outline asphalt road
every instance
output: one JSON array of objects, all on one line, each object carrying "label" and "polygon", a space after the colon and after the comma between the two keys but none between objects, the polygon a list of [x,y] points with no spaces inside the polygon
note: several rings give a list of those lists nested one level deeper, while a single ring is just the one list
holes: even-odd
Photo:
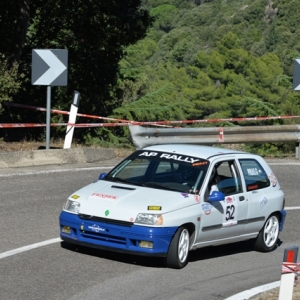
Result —
[{"label": "asphalt road", "polygon": [[[207,300],[224,299],[234,294],[253,287],[280,280],[281,266],[284,250],[288,246],[299,245],[299,210],[289,210],[284,230],[281,234],[278,248],[271,253],[259,253],[252,250],[248,242],[239,243],[218,247],[201,249],[190,253],[188,265],[184,269],[178,270],[164,268],[161,259],[145,258],[82,248],[75,250],[67,249],[59,240],[58,216],[67,197],[77,189],[97,179],[100,172],[107,171],[111,166],[107,163],[107,169],[101,169],[98,165],[54,166],[0,170],[0,295],[0,299],[8,300],[25,299],[87,299],[115,299],[141,300],[164,299],[202,299]],[[286,206],[300,208],[298,197],[300,193],[299,176],[300,165],[299,161],[282,161],[270,164],[286,196]],[[30,245],[51,240],[48,245],[37,244],[35,248],[30,250]],[[16,253],[8,252],[17,249]]]}]

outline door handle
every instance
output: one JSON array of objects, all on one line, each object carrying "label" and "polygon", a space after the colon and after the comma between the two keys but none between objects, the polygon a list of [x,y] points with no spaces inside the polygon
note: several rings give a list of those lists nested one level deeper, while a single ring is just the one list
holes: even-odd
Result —
[{"label": "door handle", "polygon": [[239,199],[239,201],[244,201],[245,199],[245,197],[244,196],[240,196]]}]

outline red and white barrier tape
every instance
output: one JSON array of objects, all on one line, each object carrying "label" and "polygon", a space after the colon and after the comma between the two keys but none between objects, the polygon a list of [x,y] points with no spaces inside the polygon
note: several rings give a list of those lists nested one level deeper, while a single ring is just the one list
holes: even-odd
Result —
[{"label": "red and white barrier tape", "polygon": [[296,273],[298,274],[300,270],[300,264],[299,262],[295,263],[287,262],[283,262],[282,265],[282,273]]},{"label": "red and white barrier tape", "polygon": [[[39,111],[43,111],[44,112],[48,110],[46,108],[33,106],[15,103],[7,102],[4,104],[7,106],[14,107],[25,108]],[[80,117],[94,118],[112,121],[117,121],[127,123],[132,121],[117,119],[113,118],[103,117],[92,115],[77,113],[77,116]],[[51,109],[51,112],[54,113],[59,114],[63,114],[67,115],[70,113],[67,111],[59,110],[55,109]]]},{"label": "red and white barrier tape", "polygon": [[[175,124],[201,123],[216,122],[224,121],[224,119],[218,119],[218,121],[214,120],[197,120],[175,121],[168,121],[148,122],[144,122],[132,121],[124,123],[80,123],[76,124],[64,123],[57,123],[51,124],[52,127],[65,126],[66,126],[70,125],[78,128],[93,127],[113,127],[133,125],[150,125]],[[31,127],[45,127],[46,125],[47,124],[25,123],[0,123],[0,128],[8,128]],[[224,139],[223,128],[220,128],[219,133],[219,138],[221,142]],[[265,119],[259,119],[257,118],[256,120],[267,120],[267,116]],[[248,120],[243,120],[246,121]]]},{"label": "red and white barrier tape", "polygon": [[[78,113],[77,114],[78,117],[83,117],[101,119],[109,121],[114,121],[118,123],[92,123],[72,124],[64,123],[50,124],[54,127],[59,126],[65,126],[69,125],[80,128],[89,127],[105,127],[126,126],[130,124],[135,125],[145,125],[158,126],[171,127],[166,125],[179,124],[188,124],[203,123],[226,122],[249,121],[278,120],[279,119],[291,119],[300,118],[298,115],[294,116],[280,116],[258,117],[227,118],[206,119],[198,120],[178,120],[180,121],[172,120],[168,121],[144,122],[134,121],[112,118],[98,116]],[[47,124],[19,123],[11,123],[13,124],[6,123],[0,124],[0,128],[7,128],[30,127],[45,127]],[[37,110],[40,111],[46,111],[46,108],[32,106],[8,102],[4,105],[14,107],[19,107]],[[51,109],[51,113],[64,114],[69,114],[69,112],[55,109]],[[224,139],[223,130],[221,127],[219,133],[220,142]]]},{"label": "red and white barrier tape", "polygon": [[[0,128],[24,128],[41,127],[46,127],[46,124],[30,123],[0,123]],[[68,124],[66,123],[59,123],[55,124],[51,124],[52,127],[65,126]]]},{"label": "red and white barrier tape", "polygon": [[[126,120],[114,118],[104,117],[93,115],[78,113],[77,112],[77,117],[84,117],[89,118],[100,119],[104,120],[111,121],[126,123],[125,125],[130,124],[136,122],[134,121]],[[6,102],[5,104],[6,106],[15,107],[25,108],[34,110],[46,112],[47,110],[46,108],[33,106],[15,103],[10,102]],[[66,115],[71,114],[67,111],[59,110],[55,109],[51,109],[51,113],[62,114]],[[158,124],[157,126],[167,127],[171,127],[172,126],[160,125]]]}]

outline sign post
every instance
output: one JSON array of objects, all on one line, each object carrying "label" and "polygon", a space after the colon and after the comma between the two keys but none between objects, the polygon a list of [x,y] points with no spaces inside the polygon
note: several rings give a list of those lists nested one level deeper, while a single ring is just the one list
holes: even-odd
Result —
[{"label": "sign post", "polygon": [[46,149],[49,149],[50,147],[50,133],[51,115],[51,86],[47,86],[47,98],[46,115]]},{"label": "sign post", "polygon": [[68,63],[68,51],[63,49],[51,49],[47,50],[41,49],[32,49],[32,85],[47,85],[47,102],[46,125],[46,149],[49,149],[50,141],[50,123],[51,115],[50,117],[51,109],[51,86],[66,86],[67,82],[68,70],[67,71]]},{"label": "sign post", "polygon": [[[298,58],[296,59],[294,59],[293,70],[293,90],[298,91],[296,90],[300,90],[300,59]],[[299,153],[299,149],[300,143],[298,142],[296,142],[296,158],[300,159]]]},{"label": "sign post", "polygon": [[74,127],[76,120],[77,113],[79,104],[80,94],[78,91],[74,91],[73,102],[70,109],[69,119],[66,134],[64,144],[64,149],[69,148],[71,148],[71,145],[74,131]]},{"label": "sign post", "polygon": [[297,271],[299,266],[298,267],[297,261],[298,251],[298,247],[296,246],[292,246],[294,247],[287,248],[285,249],[282,267],[282,271],[280,287],[279,294],[279,300],[292,300],[293,296],[293,290]]}]

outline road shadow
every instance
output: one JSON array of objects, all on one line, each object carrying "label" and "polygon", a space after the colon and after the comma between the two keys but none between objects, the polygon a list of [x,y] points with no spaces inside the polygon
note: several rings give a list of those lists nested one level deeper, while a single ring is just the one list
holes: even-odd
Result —
[{"label": "road shadow", "polygon": [[109,260],[135,265],[146,267],[157,268],[165,268],[163,258],[159,257],[155,257],[141,256],[129,254],[110,251],[92,248],[85,247],[83,246],[73,245],[63,241],[61,243],[61,247],[72,251],[75,251],[81,254],[86,255],[92,256]]},{"label": "road shadow", "polygon": [[[141,256],[98,249],[75,245],[62,241],[61,243],[61,247],[69,250],[77,252],[83,255],[87,255],[109,260],[116,261],[123,263],[141,266],[145,267],[158,268],[166,268],[164,262],[164,258],[159,257],[155,257]],[[243,253],[254,252],[252,244],[254,242],[250,241],[246,241],[223,245],[217,246],[212,246],[190,251],[188,261],[189,263],[199,261],[238,254]],[[276,246],[271,252],[276,250],[277,248],[281,246],[282,242],[279,238],[276,245]]]},{"label": "road shadow", "polygon": [[[257,251],[253,249],[253,240],[248,240],[246,241],[238,242],[234,243],[217,246],[211,246],[203,248],[198,249],[190,252],[189,255],[189,262],[200,261],[202,260],[211,259],[219,257],[229,256],[237,254],[244,253],[254,252]],[[281,246],[282,242],[280,239],[278,239],[275,247],[271,252],[275,251],[279,247]]]}]

